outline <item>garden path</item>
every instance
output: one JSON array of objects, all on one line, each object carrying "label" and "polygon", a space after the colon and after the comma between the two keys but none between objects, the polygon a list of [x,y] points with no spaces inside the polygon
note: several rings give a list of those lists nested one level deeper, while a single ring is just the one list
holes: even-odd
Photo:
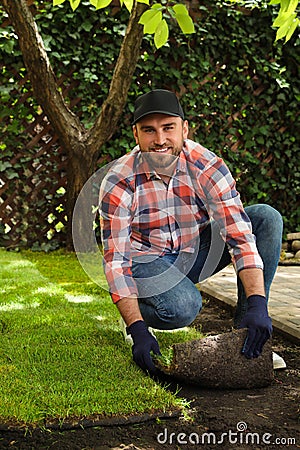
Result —
[{"label": "garden path", "polygon": [[[269,302],[269,313],[272,318],[273,328],[287,335],[295,341],[300,343],[300,266],[279,266],[271,287]],[[217,274],[199,284],[200,291],[210,296],[231,307],[235,306],[237,301],[236,278],[235,272],[233,266],[228,266]]]}]

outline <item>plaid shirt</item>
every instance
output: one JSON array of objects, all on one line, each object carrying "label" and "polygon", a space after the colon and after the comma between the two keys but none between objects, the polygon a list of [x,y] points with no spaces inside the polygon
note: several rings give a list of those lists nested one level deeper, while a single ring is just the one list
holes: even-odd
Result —
[{"label": "plaid shirt", "polygon": [[147,254],[161,255],[166,253],[181,252],[193,253],[200,233],[208,224],[211,218],[217,221],[222,236],[229,248],[236,271],[246,268],[263,268],[263,263],[257,251],[250,221],[244,210],[232,176],[222,159],[195,142],[187,140],[178,158],[174,174],[167,185],[161,178],[148,164],[145,158],[146,153],[141,153],[138,146],[128,154],[118,159],[110,169],[102,183],[100,191],[100,218],[104,256],[104,269],[114,303],[127,296],[138,296],[136,285],[132,276],[131,267],[132,259],[136,256]]}]

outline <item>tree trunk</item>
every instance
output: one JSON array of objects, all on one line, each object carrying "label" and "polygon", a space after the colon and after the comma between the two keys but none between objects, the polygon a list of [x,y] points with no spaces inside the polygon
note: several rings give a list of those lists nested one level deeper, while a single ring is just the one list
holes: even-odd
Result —
[{"label": "tree trunk", "polygon": [[[66,169],[67,181],[67,189],[66,208],[68,220],[67,223],[66,244],[67,250],[73,250],[73,243],[72,226],[74,218],[73,215],[74,207],[77,199],[84,186],[84,185],[92,174],[96,165],[96,158],[97,154],[90,151],[86,151],[84,155],[80,151],[80,145],[74,143],[73,153],[72,157],[69,157]],[[90,246],[88,240],[90,235],[88,231],[92,226],[92,209],[89,199],[84,203],[82,203],[80,216],[77,213],[77,227],[80,225],[78,232],[85,236],[85,240],[81,241],[86,244],[81,251],[89,251]],[[87,144],[84,148],[84,150],[88,150]]]},{"label": "tree trunk", "polygon": [[196,384],[206,388],[233,389],[250,389],[264,387],[270,384],[274,380],[271,343],[269,339],[263,349],[262,353],[258,358],[252,359],[248,359],[240,353],[247,333],[246,328],[235,331],[188,342],[173,345],[173,358],[170,366],[166,366],[159,359],[157,363],[158,367],[165,373],[175,378],[187,383]]},{"label": "tree trunk", "polygon": [[91,130],[86,130],[78,118],[67,106],[57,85],[55,76],[35,22],[25,0],[0,0],[19,38],[19,44],[32,86],[35,98],[48,117],[52,126],[67,154],[67,189],[66,214],[68,218],[67,246],[71,248],[72,240],[72,214],[77,197],[85,183],[95,170],[101,147],[105,144],[115,131],[118,121],[122,115],[128,92],[139,56],[139,52],[142,38],[142,26],[138,24],[141,15],[147,7],[145,4],[135,3],[133,7],[113,75],[108,96]]}]

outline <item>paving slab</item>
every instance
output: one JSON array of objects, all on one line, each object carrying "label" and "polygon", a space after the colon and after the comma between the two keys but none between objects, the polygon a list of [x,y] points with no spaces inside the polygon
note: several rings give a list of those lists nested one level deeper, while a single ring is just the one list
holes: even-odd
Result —
[{"label": "paving slab", "polygon": [[[272,319],[273,327],[291,338],[291,339],[300,343],[300,266],[279,266],[278,268],[271,287],[269,301],[269,312]],[[232,264],[203,282],[199,283],[199,287],[200,291],[222,302],[231,307],[235,307],[237,302],[236,275]]]}]

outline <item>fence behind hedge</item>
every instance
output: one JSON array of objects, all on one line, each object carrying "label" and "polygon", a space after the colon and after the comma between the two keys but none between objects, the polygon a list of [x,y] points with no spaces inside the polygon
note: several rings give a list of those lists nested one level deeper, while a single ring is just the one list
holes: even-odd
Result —
[{"label": "fence behind hedge", "polygon": [[[5,70],[7,78],[15,80],[14,87],[9,93],[10,97],[15,99],[19,111],[26,109],[26,116],[18,118],[17,122],[21,133],[23,147],[20,148],[20,141],[15,148],[11,146],[1,157],[0,194],[0,212],[2,232],[1,237],[1,244],[7,246],[40,246],[44,248],[53,247],[64,244],[65,236],[63,232],[66,222],[65,207],[66,177],[65,166],[67,162],[65,153],[58,140],[45,113],[32,99],[32,94],[27,74],[21,77],[14,66],[6,67]],[[58,84],[66,98],[78,86],[78,82],[72,78],[73,69],[59,78]],[[10,135],[11,130],[14,126],[15,116],[2,116],[0,120],[5,127],[6,138]],[[71,108],[80,102],[80,98],[74,96],[70,102]]]}]

